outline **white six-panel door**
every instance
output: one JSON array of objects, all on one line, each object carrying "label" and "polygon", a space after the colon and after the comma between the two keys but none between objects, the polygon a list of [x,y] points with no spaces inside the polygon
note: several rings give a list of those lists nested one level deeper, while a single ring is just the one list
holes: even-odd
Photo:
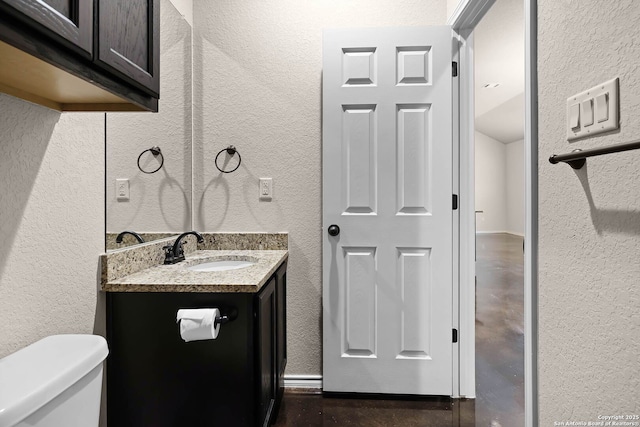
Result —
[{"label": "white six-panel door", "polygon": [[[323,385],[324,391],[432,395],[452,395],[452,119],[451,30],[449,26],[326,30],[324,34],[323,63]],[[340,233],[332,237],[327,231],[332,224],[340,227]]]}]

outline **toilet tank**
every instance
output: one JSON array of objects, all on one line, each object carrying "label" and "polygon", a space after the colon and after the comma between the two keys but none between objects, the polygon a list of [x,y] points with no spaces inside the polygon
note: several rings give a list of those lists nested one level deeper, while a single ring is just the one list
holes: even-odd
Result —
[{"label": "toilet tank", "polygon": [[95,335],[53,335],[45,338],[0,360],[0,427],[63,427],[98,427],[102,381],[103,362],[109,352],[104,337]]}]

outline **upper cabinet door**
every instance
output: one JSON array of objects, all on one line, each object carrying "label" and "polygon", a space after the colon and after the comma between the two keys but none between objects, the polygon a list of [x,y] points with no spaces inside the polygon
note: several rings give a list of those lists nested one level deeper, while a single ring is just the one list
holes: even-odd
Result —
[{"label": "upper cabinet door", "polygon": [[159,97],[159,0],[98,0],[98,42],[96,63],[114,73],[155,97]]},{"label": "upper cabinet door", "polygon": [[42,32],[87,58],[91,58],[93,51],[93,0],[0,0],[0,13],[6,12],[19,19],[37,30]]}]

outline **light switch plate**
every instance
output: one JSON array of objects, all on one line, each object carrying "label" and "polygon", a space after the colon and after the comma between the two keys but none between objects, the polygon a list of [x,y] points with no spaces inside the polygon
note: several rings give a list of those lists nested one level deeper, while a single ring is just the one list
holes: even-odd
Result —
[{"label": "light switch plate", "polygon": [[[619,79],[615,78],[578,94],[567,98],[566,112],[567,116],[566,126],[567,128],[567,140],[572,141],[585,137],[617,129],[619,128]],[[577,104],[583,106],[580,116],[579,126],[571,128],[576,122],[571,120],[572,116],[572,112],[571,108]],[[606,119],[602,119],[603,115],[601,103],[603,99],[600,95],[607,95],[603,98],[607,102],[606,111]],[[585,121],[584,112],[584,106],[590,106],[591,114]]]}]

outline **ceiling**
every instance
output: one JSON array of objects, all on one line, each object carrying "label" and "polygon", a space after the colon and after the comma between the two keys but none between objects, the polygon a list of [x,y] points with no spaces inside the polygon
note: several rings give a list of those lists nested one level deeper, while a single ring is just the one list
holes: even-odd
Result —
[{"label": "ceiling", "polygon": [[[510,143],[524,138],[524,60],[525,56],[524,45],[524,4],[522,0],[497,0],[474,30],[475,80],[475,104],[476,130],[504,143]],[[483,85],[499,83],[498,87],[484,89]]]}]

